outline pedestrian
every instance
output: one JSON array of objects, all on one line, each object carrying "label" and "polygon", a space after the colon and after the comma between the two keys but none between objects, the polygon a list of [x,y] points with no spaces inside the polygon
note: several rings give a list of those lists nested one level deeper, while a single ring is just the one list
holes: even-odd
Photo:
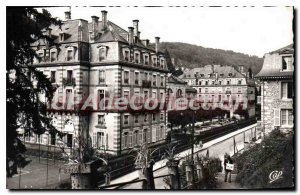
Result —
[{"label": "pedestrian", "polygon": [[[231,183],[231,171],[234,169],[230,168],[230,166],[227,166],[227,164],[233,165],[233,161],[229,154],[226,153],[224,156],[224,160],[225,174],[225,178],[224,182],[227,182],[227,177],[229,177],[228,180],[229,183]],[[234,166],[231,166],[231,168],[232,167]]]}]

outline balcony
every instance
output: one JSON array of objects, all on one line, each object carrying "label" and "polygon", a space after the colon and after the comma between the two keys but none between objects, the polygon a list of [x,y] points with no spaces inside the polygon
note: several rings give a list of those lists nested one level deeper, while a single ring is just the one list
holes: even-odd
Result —
[{"label": "balcony", "polygon": [[142,87],[145,88],[150,88],[151,86],[151,81],[145,80],[143,80],[142,83]]},{"label": "balcony", "polygon": [[75,78],[66,78],[68,79],[64,78],[63,79],[63,85],[68,86],[75,86]]}]

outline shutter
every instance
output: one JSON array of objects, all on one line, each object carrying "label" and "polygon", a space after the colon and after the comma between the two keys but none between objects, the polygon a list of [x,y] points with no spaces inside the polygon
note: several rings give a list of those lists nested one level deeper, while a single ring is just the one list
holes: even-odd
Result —
[{"label": "shutter", "polygon": [[288,90],[287,88],[288,92],[287,97],[289,98],[293,98],[293,83],[292,82],[288,82]]},{"label": "shutter", "polygon": [[92,147],[95,148],[97,147],[97,132],[93,132],[92,141]]},{"label": "shutter", "polygon": [[123,149],[125,146],[125,138],[124,134],[121,134],[121,148]]},{"label": "shutter", "polygon": [[280,126],[280,109],[276,108],[275,110],[274,108],[274,126]]},{"label": "shutter", "polygon": [[156,140],[156,128],[152,128],[152,142],[156,142],[157,138]]},{"label": "shutter", "polygon": [[132,144],[133,146],[137,145],[136,140],[137,134],[138,133],[134,132],[132,137],[133,141],[132,139]]},{"label": "shutter", "polygon": [[141,145],[143,142],[143,136],[142,138],[143,134],[142,136],[142,130],[140,130],[139,132],[138,143],[139,141],[138,145]]},{"label": "shutter", "polygon": [[133,135],[132,137],[133,132],[129,132],[129,147],[132,147],[132,139]]},{"label": "shutter", "polygon": [[147,142],[150,143],[151,141],[151,132],[149,128],[147,131]]}]

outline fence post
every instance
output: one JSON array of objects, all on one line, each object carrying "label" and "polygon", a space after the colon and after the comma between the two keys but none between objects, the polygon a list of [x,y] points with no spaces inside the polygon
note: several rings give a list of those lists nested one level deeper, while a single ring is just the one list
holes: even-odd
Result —
[{"label": "fence post", "polygon": [[169,160],[166,164],[168,168],[168,172],[170,175],[170,182],[171,184],[170,189],[180,189],[180,179],[179,172],[178,168],[179,160]]}]

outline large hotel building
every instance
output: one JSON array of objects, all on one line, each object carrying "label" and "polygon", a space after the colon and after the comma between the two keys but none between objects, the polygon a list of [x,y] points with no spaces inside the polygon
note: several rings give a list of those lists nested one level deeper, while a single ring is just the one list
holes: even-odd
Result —
[{"label": "large hotel building", "polygon": [[[114,154],[121,154],[136,146],[146,142],[150,145],[162,143],[166,136],[166,110],[155,109],[151,111],[142,110],[136,111],[129,109],[124,110],[110,109],[108,105],[109,99],[119,97],[129,98],[135,95],[160,99],[165,96],[168,70],[166,64],[164,53],[159,50],[159,37],[155,37],[155,43],[151,45],[148,39],[142,40],[139,28],[139,20],[133,20],[133,26],[125,30],[109,20],[106,11],[101,11],[101,22],[97,16],[92,16],[92,23],[82,19],[71,19],[71,12],[65,12],[65,19],[62,26],[51,26],[43,31],[54,40],[54,44],[50,45],[44,40],[39,40],[32,46],[39,57],[35,59],[34,65],[48,77],[54,85],[58,87],[54,95],[54,101],[58,99],[59,103],[48,105],[49,113],[53,118],[53,124],[57,129],[65,134],[60,142],[56,136],[42,135],[39,142],[36,136],[24,138],[32,146],[40,142],[42,145],[53,145],[64,144],[67,149],[76,146],[76,137],[80,132],[85,137],[90,138],[93,147]],[[96,97],[101,106],[91,110],[69,109],[66,105],[67,99],[80,96],[84,99],[91,96]]]}]

